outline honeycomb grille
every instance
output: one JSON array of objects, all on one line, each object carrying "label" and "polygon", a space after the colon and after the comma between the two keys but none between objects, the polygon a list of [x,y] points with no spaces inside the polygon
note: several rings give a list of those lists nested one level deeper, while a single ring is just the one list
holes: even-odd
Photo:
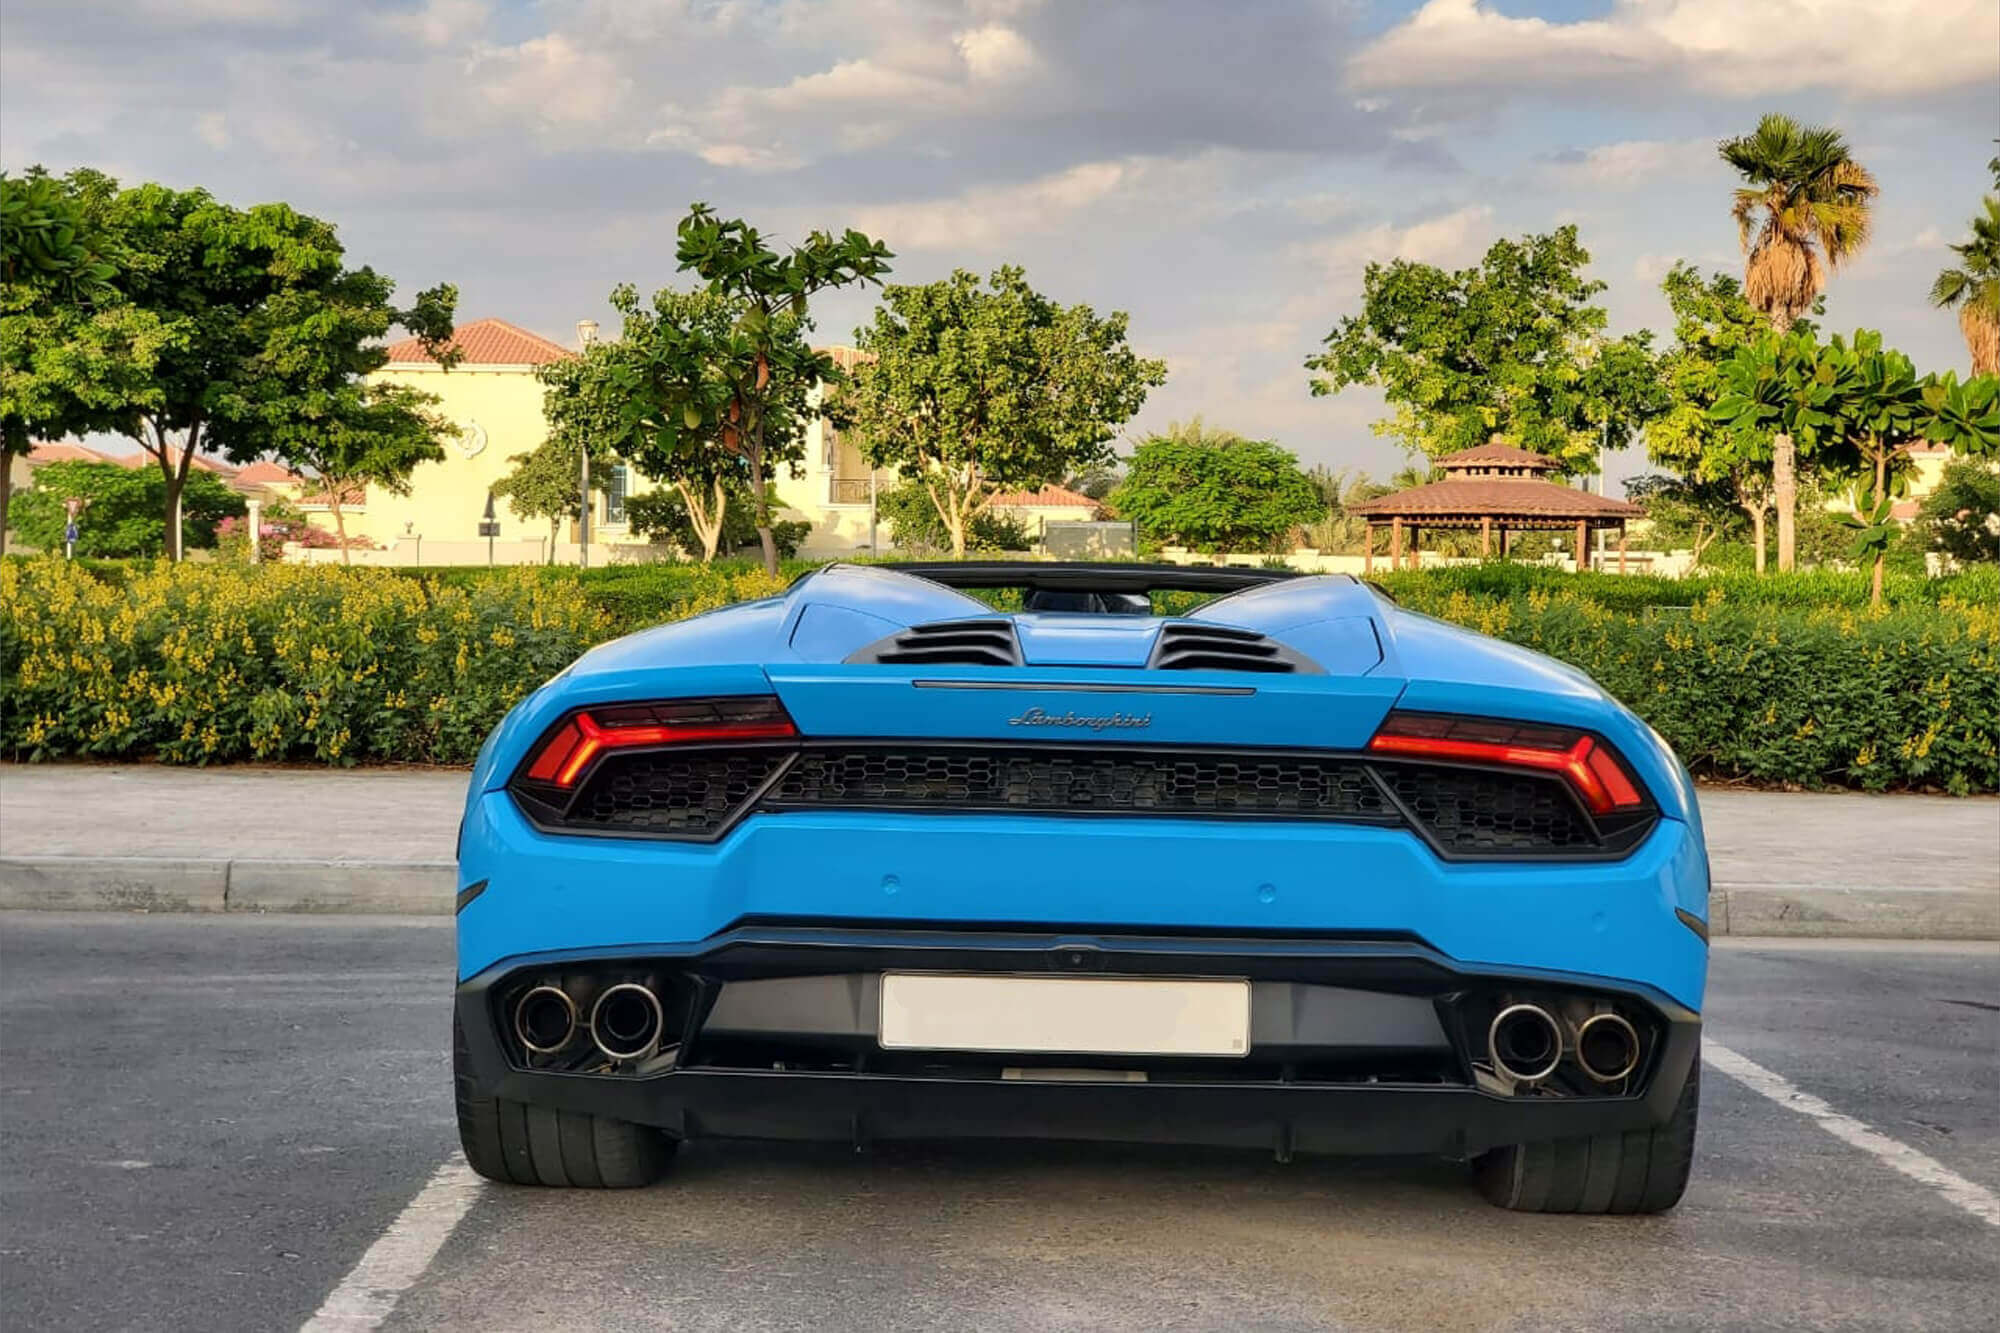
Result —
[{"label": "honeycomb grille", "polygon": [[1558,779],[1432,765],[1378,765],[1377,772],[1443,850],[1454,853],[1512,853],[1558,851],[1595,851],[1601,846],[1596,832]]},{"label": "honeycomb grille", "polygon": [[1227,815],[1394,820],[1394,812],[1358,762],[1277,756],[1117,752],[1058,753],[986,749],[874,747],[805,752],[765,801],[772,806],[848,806],[1067,813],[1088,812],[1182,815]]},{"label": "honeycomb grille", "polygon": [[660,751],[611,756],[602,761],[561,822],[579,828],[693,836],[709,835],[726,826],[786,759],[784,751],[737,749],[690,752]]}]

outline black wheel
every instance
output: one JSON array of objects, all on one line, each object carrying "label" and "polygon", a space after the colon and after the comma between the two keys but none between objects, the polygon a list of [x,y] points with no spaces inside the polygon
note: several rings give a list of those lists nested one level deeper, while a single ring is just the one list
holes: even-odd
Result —
[{"label": "black wheel", "polygon": [[1669,1211],[1681,1198],[1690,1175],[1698,1113],[1700,1061],[1697,1054],[1671,1119],[1656,1128],[1509,1146],[1488,1152],[1474,1162],[1475,1181],[1487,1199],[1500,1207],[1527,1212],[1605,1214],[1643,1214]]},{"label": "black wheel", "polygon": [[536,1106],[479,1094],[470,1076],[463,1028],[454,1016],[454,1076],[457,1119],[464,1156],[479,1175],[501,1183],[569,1188],[633,1188],[658,1181],[670,1162],[678,1143],[651,1127],[587,1114]]}]

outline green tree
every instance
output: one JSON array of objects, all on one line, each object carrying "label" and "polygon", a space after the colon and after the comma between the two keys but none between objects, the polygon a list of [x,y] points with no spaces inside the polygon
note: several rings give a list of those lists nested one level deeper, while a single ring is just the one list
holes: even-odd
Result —
[{"label": "green tree", "polygon": [[[953,535],[946,526],[929,489],[917,480],[906,480],[883,491],[877,496],[876,509],[878,519],[887,527],[894,545],[908,552],[923,554],[950,552],[954,549]],[[981,552],[1027,551],[1034,543],[1025,525],[1006,511],[984,508],[968,520],[964,540],[966,549]]]},{"label": "green tree", "polygon": [[60,355],[78,326],[101,325],[97,338],[108,342],[115,327],[133,335],[124,313],[108,314],[119,298],[112,281],[118,270],[110,240],[94,213],[108,182],[95,172],[74,172],[58,179],[37,166],[17,178],[0,171],[0,552],[4,552],[10,502],[13,460],[29,452],[36,437],[57,439],[99,428],[93,405],[106,388],[92,370]]},{"label": "green tree", "polygon": [[857,342],[867,357],[837,396],[838,419],[855,431],[863,455],[875,466],[890,466],[925,488],[947,532],[954,557],[964,556],[973,523],[1003,488],[1039,489],[1079,468],[1111,461],[1110,441],[1166,376],[1164,362],[1139,358],[1127,343],[1128,317],[1120,311],[1101,318],[1087,305],[1060,306],[1034,290],[1019,267],[1002,266],[983,288],[977,276],[962,270],[929,285],[888,287],[870,325],[856,331]]},{"label": "green tree", "polygon": [[1326,337],[1324,350],[1306,361],[1314,396],[1333,394],[1356,384],[1379,387],[1395,413],[1373,428],[1434,460],[1485,442],[1497,432],[1521,447],[1549,456],[1568,474],[1596,471],[1600,449],[1622,449],[1662,404],[1645,332],[1606,339],[1606,312],[1593,301],[1605,285],[1581,276],[1589,258],[1571,225],[1550,234],[1496,241],[1477,267],[1452,272],[1402,259],[1367,266],[1360,314],[1344,318]]},{"label": "green tree", "polygon": [[[510,510],[523,521],[546,520],[550,528],[546,560],[552,564],[563,520],[577,520],[581,510],[579,499],[581,492],[580,464],[576,454],[551,438],[532,451],[508,456],[515,468],[492,485],[492,495],[505,500]],[[601,493],[596,483],[600,475],[593,469],[593,493]]]},{"label": "green tree", "polygon": [[[672,543],[688,554],[700,548],[703,563],[710,562],[718,551],[728,554],[759,544],[754,508],[739,476],[723,487],[723,495],[702,497],[708,502],[699,516],[688,504],[689,489],[679,485],[630,496],[626,501],[626,517],[631,528],[653,542]],[[774,519],[770,530],[781,559],[791,559],[812,528],[811,522]]]},{"label": "green tree", "polygon": [[[1726,486],[1750,522],[1755,571],[1765,572],[1766,527],[1771,505],[1771,437],[1729,430],[1710,415],[1724,390],[1722,368],[1739,350],[1769,335],[1768,319],[1748,302],[1737,279],[1721,273],[1706,278],[1693,266],[1679,262],[1661,284],[1675,317],[1674,342],[1657,361],[1665,407],[1647,426],[1645,440],[1649,460],[1678,473],[1687,485],[1661,492],[1690,499],[1709,496],[1711,484]],[[1813,331],[1809,322],[1798,320],[1793,327],[1802,335]]]},{"label": "green tree", "polygon": [[1926,550],[1937,551],[1963,564],[2000,564],[2000,474],[1988,463],[1960,458],[1946,465],[1937,488],[1923,501],[1913,534]]},{"label": "green tree", "polygon": [[[1694,564],[1699,565],[1716,541],[1745,535],[1745,511],[1733,482],[1681,475],[1651,474],[1628,480],[1625,484],[1627,498],[1646,507],[1646,519],[1654,538],[1663,549],[1673,549],[1683,542],[1691,551]],[[1758,555],[1758,569],[1762,567],[1761,550]]]},{"label": "green tree", "polygon": [[1929,297],[1937,308],[1957,308],[1974,375],[2000,374],[2000,157],[1992,162],[1995,193],[1984,196],[1982,214],[1972,219],[1972,235],[1966,242],[1949,247],[1960,257],[1958,265],[1941,271],[1933,285]]},{"label": "green tree", "polygon": [[[756,508],[747,490],[748,459],[737,443],[740,435],[724,413],[709,414],[691,427],[684,417],[671,432],[661,430],[662,418],[628,413],[627,385],[647,383],[650,371],[641,359],[644,351],[672,338],[682,361],[700,354],[700,348],[729,348],[742,308],[734,298],[708,291],[656,293],[651,311],[639,311],[635,293],[628,285],[613,293],[613,304],[627,311],[625,339],[592,347],[569,374],[560,402],[550,397],[551,419],[574,417],[573,435],[607,443],[642,475],[675,491],[687,528],[683,541],[677,516],[668,524],[685,551],[701,550],[706,563],[724,538],[731,500],[750,506],[753,539]],[[810,418],[810,380],[788,373],[768,385],[762,412],[767,423],[766,470],[797,462],[802,452],[804,423]],[[789,365],[800,350],[787,344],[780,362]]]},{"label": "green tree", "polygon": [[444,453],[437,440],[456,436],[457,428],[433,411],[437,397],[406,386],[371,384],[353,377],[334,378],[312,393],[287,395],[297,415],[288,418],[273,412],[265,437],[268,447],[294,467],[316,475],[340,541],[343,563],[352,563],[344,521],[345,506],[371,486],[397,494],[409,494],[411,473],[421,462],[442,460]]},{"label": "green tree", "polygon": [[1248,440],[1227,431],[1209,431],[1197,421],[1190,427],[1175,427],[1141,442],[1131,457],[1127,478],[1108,501],[1120,516],[1132,520],[1149,539],[1174,542],[1209,552],[1274,549],[1300,527],[1323,519],[1327,508],[1315,483],[1299,468],[1296,457],[1273,442]]},{"label": "green tree", "polygon": [[[19,539],[42,550],[62,550],[68,514],[65,502],[73,497],[84,501],[76,553],[81,556],[111,558],[157,556],[165,550],[163,480],[155,469],[78,461],[51,463],[37,470],[35,486],[17,497],[12,517]],[[189,475],[181,509],[185,545],[196,548],[214,547],[218,522],[246,514],[246,501],[212,473],[197,469]]]},{"label": "green tree", "polygon": [[[1781,335],[1821,297],[1830,273],[1864,247],[1871,230],[1873,201],[1880,190],[1870,173],[1855,160],[1843,136],[1833,128],[1803,125],[1782,114],[1764,115],[1753,134],[1720,142],[1718,152],[1748,183],[1736,191],[1732,210],[1746,257],[1744,294]],[[1781,431],[1771,442],[1773,498],[1777,516],[1779,570],[1788,572],[1795,563],[1796,441]]]},{"label": "green tree", "polygon": [[1344,467],[1334,469],[1320,463],[1307,472],[1325,507],[1325,516],[1310,526],[1306,543],[1324,553],[1347,553],[1359,550],[1366,531],[1365,520],[1350,513],[1351,506],[1391,493],[1392,488],[1372,480],[1366,471]]},{"label": "green tree", "polygon": [[767,572],[778,573],[769,487],[775,465],[798,458],[809,417],[803,406],[813,385],[840,377],[832,360],[807,345],[809,298],[823,290],[879,281],[893,255],[881,244],[850,228],[839,238],[818,230],[782,254],[766,244],[761,234],[741,220],[721,220],[706,204],[696,203],[678,225],[676,254],[680,269],[694,273],[728,312],[727,332],[715,337],[706,320],[690,318],[663,291],[650,312],[640,309],[629,285],[613,295],[625,321],[624,340],[631,354],[620,360],[625,418],[663,451],[700,455],[714,438],[744,462]]},{"label": "green tree", "polygon": [[[411,330],[447,368],[458,358],[449,341],[455,291],[447,285],[425,291],[405,310],[389,304],[394,284],[367,268],[349,269],[332,225],[277,203],[238,209],[197,190],[180,191],[153,184],[116,192],[109,179],[90,172],[86,205],[121,261],[113,280],[122,322],[70,321],[61,344],[42,353],[50,362],[104,372],[87,404],[93,425],[129,435],[151,456],[162,474],[165,513],[176,511],[195,455],[208,450],[242,462],[274,452],[295,466],[311,468],[314,454],[358,456],[391,470],[373,481],[396,485],[395,468],[414,457],[384,441],[406,440],[423,425],[417,395],[374,393],[358,381],[387,360],[380,339],[396,324]],[[178,525],[166,522],[169,557],[179,556]],[[338,437],[333,445],[316,440],[324,432]]]}]

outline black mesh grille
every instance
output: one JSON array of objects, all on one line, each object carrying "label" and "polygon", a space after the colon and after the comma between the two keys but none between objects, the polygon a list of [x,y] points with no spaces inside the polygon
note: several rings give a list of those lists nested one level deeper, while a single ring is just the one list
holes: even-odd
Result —
[{"label": "black mesh grille", "polygon": [[873,747],[805,752],[765,801],[770,806],[862,806],[956,810],[1265,815],[1297,818],[1394,819],[1393,811],[1358,762],[1304,757],[1143,752],[1077,753],[961,748]]},{"label": "black mesh grille", "polygon": [[1425,765],[1384,764],[1376,770],[1443,850],[1456,853],[1512,853],[1571,850],[1595,851],[1599,844],[1595,831],[1560,780],[1529,775]]},{"label": "black mesh grille", "polygon": [[562,822],[579,828],[697,836],[713,833],[725,826],[785,760],[785,751],[737,749],[682,752],[668,750],[608,756],[599,764]]}]

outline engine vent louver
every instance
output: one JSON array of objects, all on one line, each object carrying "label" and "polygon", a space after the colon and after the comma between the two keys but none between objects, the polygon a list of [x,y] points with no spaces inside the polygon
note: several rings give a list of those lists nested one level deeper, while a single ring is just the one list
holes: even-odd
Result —
[{"label": "engine vent louver", "polygon": [[912,627],[869,645],[846,658],[848,664],[872,664],[938,666],[952,665],[1010,667],[1023,665],[1022,654],[1012,624],[1003,618],[936,622]]},{"label": "engine vent louver", "polygon": [[1158,635],[1148,667],[1158,670],[1212,670],[1275,673],[1320,673],[1319,667],[1299,653],[1257,632],[1215,625],[1177,622],[1165,625]]}]

